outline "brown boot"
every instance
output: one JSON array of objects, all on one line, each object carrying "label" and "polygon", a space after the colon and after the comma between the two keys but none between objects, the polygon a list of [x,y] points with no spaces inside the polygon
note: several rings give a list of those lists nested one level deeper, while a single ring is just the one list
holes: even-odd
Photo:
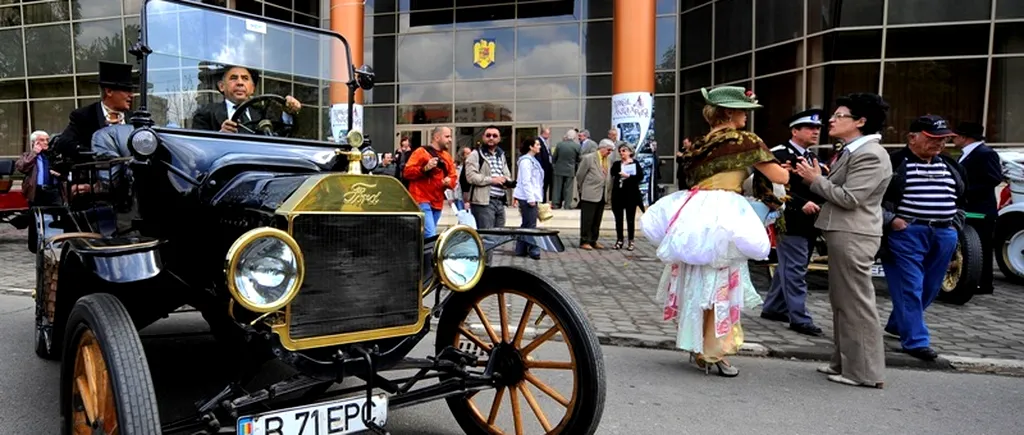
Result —
[{"label": "brown boot", "polygon": [[597,242],[594,242],[593,245],[594,248],[600,250],[605,248],[603,245]]},{"label": "brown boot", "polygon": [[582,244],[581,243],[580,249],[587,250],[593,250],[593,248],[590,244],[586,243]]}]

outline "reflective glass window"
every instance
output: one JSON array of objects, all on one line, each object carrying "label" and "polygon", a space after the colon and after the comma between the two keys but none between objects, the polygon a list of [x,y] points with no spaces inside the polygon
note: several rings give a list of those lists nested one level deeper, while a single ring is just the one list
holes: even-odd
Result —
[{"label": "reflective glass window", "polygon": [[0,155],[9,156],[18,156],[24,151],[27,146],[29,132],[27,120],[27,112],[26,103],[22,102],[6,102],[0,104],[0,119],[4,120],[0,125]]},{"label": "reflective glass window", "polygon": [[33,47],[32,55],[27,57],[27,75],[56,75],[72,73],[71,39],[70,24],[59,24],[46,26],[25,28],[25,41],[27,46]]},{"label": "reflective glass window", "polygon": [[991,8],[992,0],[899,0],[901,1],[889,1],[888,24],[927,23],[978,20],[988,20],[991,15]]},{"label": "reflective glass window", "polygon": [[23,5],[23,18],[26,25],[65,21],[70,20],[71,16],[71,12],[67,1],[49,1],[51,2],[36,3]]},{"label": "reflective glass window", "polygon": [[584,127],[590,130],[592,135],[600,137],[602,132],[609,128],[611,120],[611,98],[591,98],[584,100]]},{"label": "reflective glass window", "polygon": [[454,83],[447,80],[446,82],[431,83],[401,84],[398,85],[398,100],[399,104],[410,103],[443,102],[452,102]]},{"label": "reflective glass window", "polygon": [[450,104],[423,104],[401,105],[397,106],[396,121],[399,124],[419,124],[450,123],[452,120],[452,105]]},{"label": "reflective glass window", "polygon": [[[378,85],[368,91],[364,91],[364,103],[370,104],[395,103],[395,96],[396,86],[392,85]],[[389,117],[385,119],[391,119]]]},{"label": "reflective glass window", "polygon": [[792,39],[801,36],[803,29],[803,23],[801,18],[803,14],[804,0],[758,0],[756,5],[757,9],[756,41],[758,47]]},{"label": "reflective glass window", "polygon": [[686,67],[711,60],[712,20],[712,6],[708,5],[699,9],[690,11],[682,15],[679,47],[685,47],[681,52],[681,66]]},{"label": "reflective glass window", "polygon": [[676,69],[676,16],[671,17],[661,17],[656,19],[655,59],[655,68],[659,70]]},{"label": "reflective glass window", "polygon": [[824,30],[840,27],[864,26],[881,25],[883,20],[884,0],[857,0],[853,1],[845,0],[807,0],[807,27],[809,33],[815,33]]},{"label": "reflective glass window", "polygon": [[988,112],[988,125],[986,131],[989,142],[1024,142],[1024,127],[1019,114],[1024,112],[1024,101],[1021,97],[1024,93],[1024,58],[1017,57],[1013,58],[1001,58],[993,59],[991,78],[990,98]]},{"label": "reflective glass window", "polygon": [[754,131],[770,146],[783,142],[789,139],[791,135],[788,127],[787,120],[791,115],[803,109],[803,96],[801,91],[803,87],[803,72],[795,72],[754,80],[754,90],[760,101],[770,110],[759,110],[754,112]]},{"label": "reflective glass window", "polygon": [[19,77],[25,76],[24,52],[24,48],[22,36],[22,29],[16,28],[14,29],[0,30],[0,79]]},{"label": "reflective glass window", "polygon": [[807,54],[808,64],[812,65],[837,60],[876,59],[881,58],[882,30],[836,31],[813,37],[808,39],[808,50]]},{"label": "reflective glass window", "polygon": [[19,6],[9,6],[0,8],[0,28],[19,26],[22,24],[21,9]]},{"label": "reflective glass window", "polygon": [[388,34],[395,33],[397,28],[397,19],[395,14],[386,14],[382,15],[367,16],[365,20],[367,24],[364,24],[364,34]]},{"label": "reflective glass window", "polygon": [[580,70],[580,56],[579,25],[575,23],[523,27],[517,28],[517,64],[522,67],[517,69],[517,76],[555,75],[578,74]]},{"label": "reflective glass window", "polygon": [[0,81],[0,100],[22,99],[26,98],[25,79],[15,79],[13,80],[6,80]]},{"label": "reflective glass window", "polygon": [[510,26],[515,25],[515,6],[511,4],[505,5],[496,5],[488,7],[459,8],[455,10],[455,19],[457,28],[462,29],[488,27]]},{"label": "reflective glass window", "polygon": [[455,33],[455,70],[458,79],[493,78],[512,78],[515,74],[515,31],[511,28],[501,28],[497,29],[483,29],[471,31],[460,31]]},{"label": "reflective glass window", "polygon": [[1012,0],[1002,0],[997,2],[997,18],[1024,18],[1024,2]]},{"label": "reflective glass window", "polygon": [[504,80],[460,80],[455,82],[455,101],[486,101],[509,100],[515,99],[516,86],[514,81],[510,79]]},{"label": "reflective glass window", "polygon": [[612,68],[612,57],[613,49],[612,38],[613,30],[612,21],[592,21],[584,24],[582,40],[584,47],[586,62],[586,72],[590,73],[611,72]]},{"label": "reflective glass window", "polygon": [[142,8],[143,0],[123,0],[123,6],[125,15],[136,15],[141,14]]},{"label": "reflective glass window", "polygon": [[676,71],[671,71],[669,72],[660,72],[655,74],[655,93],[658,94],[675,93]]},{"label": "reflective glass window", "polygon": [[549,99],[580,98],[580,76],[572,76],[570,77],[551,77],[531,79],[517,79],[515,83],[516,97],[517,100],[531,99]]},{"label": "reflective glass window", "polygon": [[757,76],[765,75],[797,68],[803,66],[803,61],[804,53],[802,48],[804,44],[800,41],[794,42],[766,49],[758,50],[755,54],[755,72]]},{"label": "reflective glass window", "polygon": [[[692,141],[710,129],[703,118],[702,111],[705,104],[704,98],[700,92],[682,95],[679,101],[680,108],[679,112],[679,127],[682,132],[679,141],[681,145],[683,138],[688,138]],[[676,144],[678,150],[679,144]]]},{"label": "reflective glass window", "polygon": [[513,121],[512,109],[514,104],[510,101],[503,102],[489,102],[455,103],[455,122],[460,123],[486,123],[509,122]]},{"label": "reflective glass window", "polygon": [[79,19],[116,17],[121,15],[121,6],[120,2],[108,0],[71,0],[72,15],[74,19]]},{"label": "reflective glass window", "polygon": [[[367,0],[364,7],[368,14],[371,10],[375,13],[395,12],[397,9],[397,0]],[[308,2],[311,3],[317,3],[315,2]]]},{"label": "reflective glass window", "polygon": [[711,85],[711,64],[704,65],[684,70],[680,72],[682,82],[681,89],[683,92],[706,87]]},{"label": "reflective glass window", "polygon": [[28,79],[29,98],[75,97],[75,81],[73,77],[69,76],[63,77],[56,77],[32,79]]},{"label": "reflective glass window", "polygon": [[398,48],[397,53],[399,81],[422,81],[451,79],[453,72],[453,33],[448,32],[444,33],[414,34],[398,37]]},{"label": "reflective glass window", "polygon": [[612,94],[612,75],[589,75],[584,78],[584,94],[588,96],[603,96]]},{"label": "reflective glass window", "polygon": [[77,108],[77,102],[73,99],[63,99],[61,100],[51,100],[33,101],[30,103],[31,109],[31,125],[32,131],[37,130],[41,130],[51,132],[60,132],[68,125],[68,114]]},{"label": "reflective glass window", "polygon": [[671,14],[676,12],[676,6],[679,0],[657,0],[656,7],[656,12],[658,15],[667,14]]},{"label": "reflective glass window", "polygon": [[107,61],[124,62],[125,49],[122,35],[123,29],[121,19],[107,20],[73,23],[75,46],[75,57],[78,73],[98,71],[98,61]]},{"label": "reflective glass window", "polygon": [[676,100],[675,96],[660,96],[654,98],[654,138],[656,142],[656,155],[661,156],[673,156],[676,148],[673,146],[675,129],[674,126],[675,118]]},{"label": "reflective glass window", "polygon": [[1024,23],[1020,22],[1014,22],[1010,23],[1002,23],[996,24],[994,39],[993,51],[998,54],[1007,53],[1024,53]]},{"label": "reflective glass window", "polygon": [[[746,51],[751,49],[752,29],[752,0],[720,0],[714,4],[715,10],[715,57],[719,58]],[[707,39],[700,43],[707,44]]]},{"label": "reflective glass window", "polygon": [[448,31],[452,30],[454,22],[454,11],[450,9],[433,11],[399,14],[398,19],[399,32],[404,34],[409,33],[422,33],[429,32]]},{"label": "reflective glass window", "polygon": [[985,89],[987,62],[984,58],[970,60],[950,60],[899,62],[886,63],[883,94],[891,106],[888,122],[891,127],[887,129],[884,138],[887,143],[903,143],[912,120],[929,113],[938,113],[952,124],[964,121],[977,121],[982,119]]},{"label": "reflective glass window", "polygon": [[750,65],[751,57],[749,54],[745,54],[724,60],[715,61],[714,67],[716,84],[721,84],[751,77]]},{"label": "reflective glass window", "polygon": [[[531,2],[519,1],[517,7],[517,18],[520,23],[554,22],[575,21],[579,20],[579,0],[548,0],[550,1]],[[592,16],[589,18],[606,18],[604,17]],[[600,13],[603,11],[594,11]]]},{"label": "reflective glass window", "polygon": [[848,64],[839,64],[809,69],[807,79],[807,107],[818,107],[828,111],[834,109],[835,100],[840,96],[855,92],[878,92],[878,87],[881,70],[879,61],[870,63]]},{"label": "reflective glass window", "polygon": [[585,15],[587,19],[613,18],[613,1],[605,0],[582,0],[585,8]]},{"label": "reflective glass window", "polygon": [[986,24],[970,25],[940,26],[901,28],[890,28],[887,35],[886,52],[886,58],[951,56],[960,55],[979,55],[988,53],[990,25]]},{"label": "reflective glass window", "polygon": [[579,100],[551,100],[547,101],[521,101],[517,102],[515,119],[519,122],[530,121],[578,121],[580,117],[579,114]]},{"label": "reflective glass window", "polygon": [[395,42],[396,38],[393,36],[377,36],[373,37],[368,47],[364,47],[364,52],[368,53],[372,53],[371,59],[374,63],[367,63],[374,68],[376,82],[380,83],[395,82],[396,57]]}]

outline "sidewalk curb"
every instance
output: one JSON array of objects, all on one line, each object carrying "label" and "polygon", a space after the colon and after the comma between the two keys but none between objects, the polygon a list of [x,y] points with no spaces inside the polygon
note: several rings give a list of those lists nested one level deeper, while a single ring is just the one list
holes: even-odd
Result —
[{"label": "sidewalk curb", "polygon": [[0,295],[5,295],[20,296],[31,297],[34,290],[32,289],[11,288],[7,287],[0,287]]}]

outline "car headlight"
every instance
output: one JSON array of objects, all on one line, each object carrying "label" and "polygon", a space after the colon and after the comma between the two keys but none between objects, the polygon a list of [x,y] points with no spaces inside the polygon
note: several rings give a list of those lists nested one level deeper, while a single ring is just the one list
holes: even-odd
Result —
[{"label": "car headlight", "polygon": [[151,130],[146,129],[142,129],[133,133],[129,142],[133,151],[137,154],[143,156],[148,156],[153,154],[157,150],[158,141],[155,133]]},{"label": "car headlight", "polygon": [[367,146],[368,147],[363,148],[361,152],[362,157],[361,162],[366,171],[372,171],[378,166],[379,162],[379,158],[376,152],[371,147]]},{"label": "car headlight", "polygon": [[483,242],[476,231],[466,225],[456,225],[442,233],[438,238],[435,245],[435,262],[436,272],[445,286],[454,291],[460,292],[469,290],[476,286],[483,274],[485,266]]},{"label": "car headlight", "polygon": [[288,233],[274,228],[264,227],[248,231],[237,239],[228,251],[227,262],[227,283],[229,291],[236,301],[247,309],[256,312],[270,312],[278,310],[290,303],[297,294],[304,278],[304,264],[302,254],[295,240]]}]

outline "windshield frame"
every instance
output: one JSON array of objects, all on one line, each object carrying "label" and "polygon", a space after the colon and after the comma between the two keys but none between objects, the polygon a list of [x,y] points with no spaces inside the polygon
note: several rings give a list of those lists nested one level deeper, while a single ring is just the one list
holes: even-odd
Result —
[{"label": "windshield frame", "polygon": [[[218,13],[237,18],[254,20],[286,28],[307,31],[324,36],[337,38],[343,45],[345,54],[347,81],[339,81],[347,86],[347,94],[351,100],[357,85],[356,68],[353,63],[351,46],[343,35],[328,29],[290,22],[270,17],[266,17],[205,3],[181,0],[143,0],[140,12],[140,33],[137,45],[128,49],[135,56],[139,65],[140,97],[139,112],[145,113],[148,119],[148,58],[152,51],[149,47],[147,10],[150,2],[158,1],[184,7]],[[217,137],[233,140],[251,140],[258,137],[273,142],[285,141],[305,145],[329,146],[335,148],[348,145],[344,143],[332,143],[326,140],[254,135],[241,138],[236,134],[196,130],[159,127],[150,124],[147,126],[155,130],[168,133]],[[350,113],[353,109],[351,102],[348,108]],[[352,119],[351,113],[348,118],[351,125]]]}]

